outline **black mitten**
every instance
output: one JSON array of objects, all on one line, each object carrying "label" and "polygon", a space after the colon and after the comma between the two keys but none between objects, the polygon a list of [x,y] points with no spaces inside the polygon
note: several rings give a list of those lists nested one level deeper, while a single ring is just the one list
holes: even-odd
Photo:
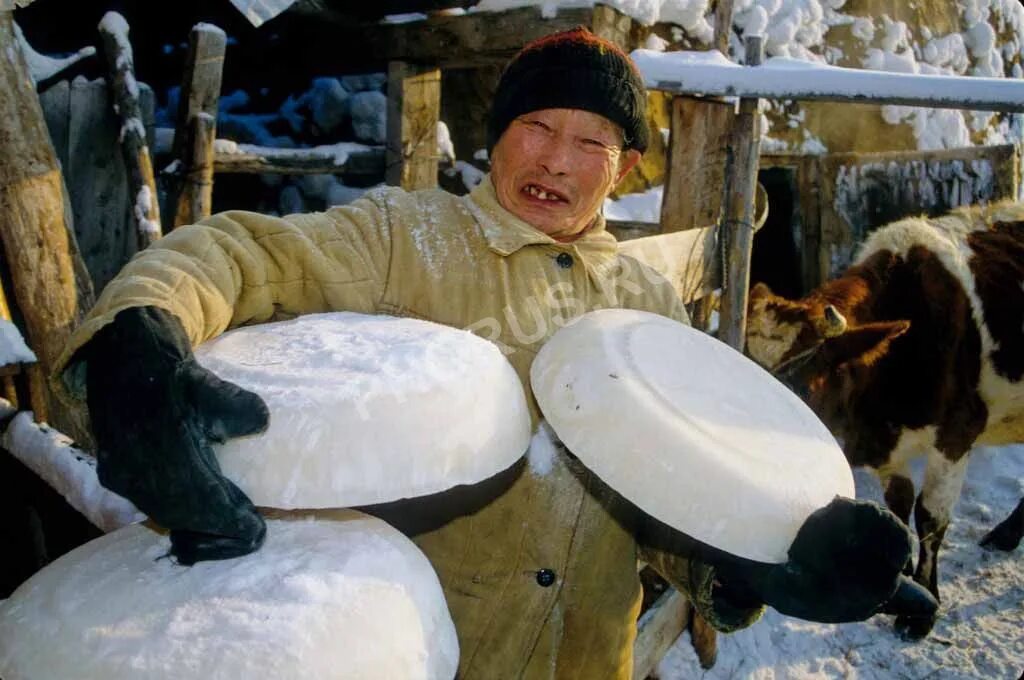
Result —
[{"label": "black mitten", "polygon": [[863,620],[881,612],[914,617],[933,617],[938,604],[928,591],[901,573],[911,557],[912,542],[909,530],[895,515],[876,503],[836,497],[829,505],[813,513],[802,526],[788,552],[789,560],[782,564],[772,565],[730,557],[713,560],[722,598],[738,602],[761,601],[785,614],[807,620],[833,623]]},{"label": "black mitten", "polygon": [[258,550],[265,536],[265,523],[247,496],[222,474],[210,443],[259,432],[266,429],[270,415],[261,397],[215,376],[195,362],[184,329],[174,316],[156,307],[139,307],[119,311],[113,322],[99,331],[82,350],[87,366],[87,400],[98,451],[98,473],[101,484],[132,501],[143,512],[170,531],[171,553],[182,564],[240,556]]}]

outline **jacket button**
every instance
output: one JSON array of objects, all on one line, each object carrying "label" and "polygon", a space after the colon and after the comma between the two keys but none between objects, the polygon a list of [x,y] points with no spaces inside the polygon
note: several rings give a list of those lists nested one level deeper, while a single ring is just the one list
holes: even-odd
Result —
[{"label": "jacket button", "polygon": [[556,575],[554,571],[550,569],[544,568],[536,571],[536,582],[542,587],[549,587],[555,583],[556,579]]},{"label": "jacket button", "polygon": [[557,256],[556,261],[559,267],[566,269],[571,268],[574,262],[574,260],[571,254],[566,252],[562,252]]}]

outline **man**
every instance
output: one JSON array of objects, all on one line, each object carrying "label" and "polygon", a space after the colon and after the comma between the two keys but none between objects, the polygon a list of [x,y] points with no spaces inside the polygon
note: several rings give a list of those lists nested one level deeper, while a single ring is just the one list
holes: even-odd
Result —
[{"label": "man", "polygon": [[[65,351],[60,387],[86,395],[99,448],[99,478],[171,531],[172,552],[182,564],[241,555],[260,548],[265,525],[247,498],[220,473],[209,442],[262,430],[268,413],[258,397],[214,378],[193,361],[190,348],[232,327],[306,313],[341,310],[417,317],[472,330],[502,346],[527,388],[530,362],[547,337],[578,314],[605,306],[641,309],[687,321],[679,300],[665,279],[619,254],[600,213],[603,200],[647,147],[643,81],[625,54],[581,28],[531,43],[506,67],[488,121],[493,172],[466,198],[435,190],[410,193],[388,188],[326,213],[275,218],[233,211],[172,232],[130,262],[108,287]],[[411,535],[436,568],[460,637],[460,678],[629,678],[640,593],[636,561],[643,558],[689,595],[706,619],[723,631],[750,624],[766,602],[790,613],[825,620],[863,619],[885,606],[926,609],[935,604],[898,580],[910,550],[905,528],[878,506],[846,501],[810,520],[793,546],[794,563],[773,567],[736,560],[697,543],[640,513],[565,452],[547,474],[535,474],[523,462],[479,485],[371,510]]]}]

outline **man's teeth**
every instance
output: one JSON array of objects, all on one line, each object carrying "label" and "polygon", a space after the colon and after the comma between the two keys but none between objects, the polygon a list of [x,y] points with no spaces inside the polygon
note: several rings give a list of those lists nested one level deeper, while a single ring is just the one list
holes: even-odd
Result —
[{"label": "man's teeth", "polygon": [[543,200],[557,201],[560,200],[556,195],[550,194],[539,188],[529,184],[526,188],[528,193]]}]

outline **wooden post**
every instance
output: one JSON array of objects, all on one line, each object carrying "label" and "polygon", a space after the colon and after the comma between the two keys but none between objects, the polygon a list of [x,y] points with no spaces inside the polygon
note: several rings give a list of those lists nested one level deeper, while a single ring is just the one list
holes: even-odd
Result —
[{"label": "wooden post", "polygon": [[114,109],[120,120],[120,138],[123,155],[129,178],[129,195],[132,201],[134,221],[139,249],[143,249],[159,237],[161,232],[158,198],[151,157],[147,143],[139,97],[139,88],[134,73],[132,46],[128,40],[129,25],[119,13],[111,11],[106,13],[98,26],[108,67],[107,77]]},{"label": "wooden post", "polygon": [[[706,172],[712,172],[715,176],[700,178],[696,181],[710,181],[705,187],[709,189],[716,189],[724,186],[726,145],[733,122],[732,107],[720,102],[716,108],[712,108],[713,100],[708,100],[700,110],[704,115],[703,122],[707,127],[705,131],[713,141],[709,144],[712,154],[702,169]],[[688,627],[691,637],[691,643],[703,668],[708,669],[713,666],[717,657],[717,633],[695,609],[691,616]],[[713,46],[725,56],[729,56],[729,40],[732,30],[733,0],[718,0],[714,12],[715,20]],[[690,309],[691,323],[695,328],[706,332],[710,327],[715,295],[706,295],[693,303]],[[704,220],[711,218],[710,223],[718,223],[721,212],[723,193],[713,192],[714,197],[705,203],[705,212],[698,213],[699,219]],[[673,111],[673,134],[676,125]],[[691,160],[698,162],[699,156]]]},{"label": "wooden post", "polygon": [[[65,207],[63,180],[22,50],[14,35],[12,12],[0,10],[0,45],[9,45],[8,58],[0,59],[0,124],[0,230],[15,298],[24,319],[29,343],[39,358],[40,375],[50,373],[68,337],[92,302],[91,284],[79,278],[85,266],[74,262],[77,252]],[[81,441],[90,441],[82,413],[74,412],[53,400],[45,389],[53,425]]]},{"label": "wooden post", "polygon": [[388,184],[412,190],[436,187],[438,169],[437,128],[440,112],[441,77],[439,68],[424,67],[406,62],[394,61],[389,63],[388,74],[388,87],[386,166],[385,177]]},{"label": "wooden post", "polygon": [[212,195],[214,168],[214,143],[216,122],[213,116],[200,112],[191,118],[188,134],[190,145],[185,181],[177,211],[178,224],[192,224],[210,215],[212,208]]},{"label": "wooden post", "polygon": [[733,7],[733,0],[718,0],[714,11],[715,21],[713,46],[724,55],[728,57],[729,53],[729,38],[731,34],[732,27]]},{"label": "wooden post", "polygon": [[[726,261],[719,338],[741,352],[744,346],[751,254],[754,233],[755,205],[760,137],[759,100],[755,98],[743,98],[740,102],[732,139],[729,145],[730,161],[727,168],[723,222],[720,227],[726,246],[724,250]],[[747,66],[759,66],[763,60],[764,49],[762,36],[747,36],[745,44]]]},{"label": "wooden post", "polygon": [[[181,91],[172,156],[184,165],[176,201],[171,204],[177,206],[173,222],[175,227],[194,222],[193,207],[208,204],[212,190],[212,155],[208,161],[210,182],[191,181],[207,175],[197,174],[195,164],[205,162],[208,154],[204,148],[197,154],[197,144],[208,138],[212,154],[212,143],[216,132],[215,125],[226,45],[226,36],[221,29],[210,24],[196,24],[190,34],[190,44]],[[195,122],[200,114],[206,114],[210,120]],[[193,197],[192,191],[206,192],[207,196]]]},{"label": "wooden post", "polygon": [[673,98],[671,107],[669,152],[661,214],[662,232],[671,232],[706,227],[718,223],[722,207],[722,187],[725,180],[725,170],[730,131],[734,121],[734,106],[723,101],[699,99],[681,96]]}]

